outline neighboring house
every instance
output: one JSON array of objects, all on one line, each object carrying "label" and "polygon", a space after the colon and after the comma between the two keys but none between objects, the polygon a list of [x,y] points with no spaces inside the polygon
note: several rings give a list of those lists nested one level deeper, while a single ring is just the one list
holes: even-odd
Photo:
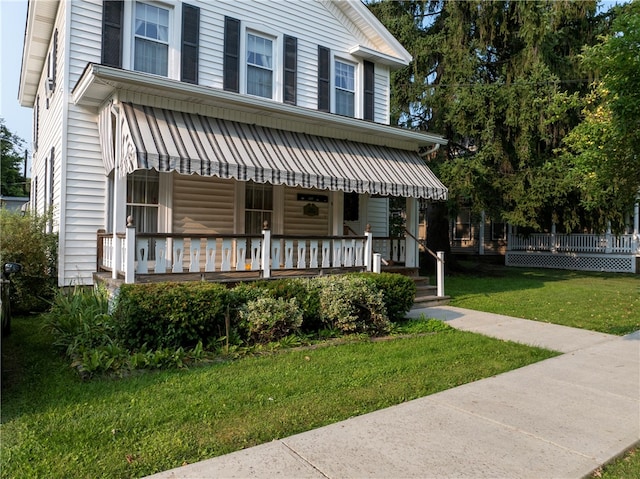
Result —
[{"label": "neighboring house", "polygon": [[[418,199],[443,200],[448,193],[420,156],[447,142],[440,136],[389,127],[390,72],[408,64],[412,58],[360,1],[330,0],[277,2],[192,0],[180,1],[29,0],[19,95],[21,105],[34,108],[31,208],[40,214],[53,205],[59,240],[59,285],[92,284],[96,270],[111,270],[113,276],[137,282],[151,273],[188,272],[199,279],[210,273],[288,268],[371,266],[371,237],[363,234],[368,223],[375,239],[388,236],[389,196],[406,197],[408,231],[418,235]],[[418,244],[409,237],[399,248],[406,266],[418,266]]]},{"label": "neighboring house", "polygon": [[0,196],[0,208],[5,209],[11,211],[23,211],[28,203],[29,201],[29,197]]},{"label": "neighboring house", "polygon": [[[525,234],[520,233],[517,228],[505,223],[491,221],[487,214],[474,215],[470,207],[460,206],[456,217],[451,219],[449,235],[452,254],[488,256],[500,255],[505,257],[505,264],[510,266],[633,273],[640,273],[640,204],[636,203],[632,214],[627,215],[627,226],[625,232],[617,235],[610,231],[604,232],[564,233],[557,231],[554,224],[549,232]],[[428,225],[425,220],[425,214],[420,215],[419,235],[421,239],[426,238]]]}]

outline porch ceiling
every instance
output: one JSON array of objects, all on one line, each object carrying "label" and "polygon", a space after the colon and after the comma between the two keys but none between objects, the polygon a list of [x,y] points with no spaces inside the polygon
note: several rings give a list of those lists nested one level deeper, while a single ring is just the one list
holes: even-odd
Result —
[{"label": "porch ceiling", "polygon": [[[122,159],[119,163],[123,172],[130,173],[139,169],[155,169],[159,171],[176,171],[181,174],[195,174],[294,186],[352,192],[423,198],[438,200],[446,199],[447,189],[429,169],[417,152],[270,128],[165,109],[122,103],[120,111]],[[113,144],[110,139],[102,138],[103,145]],[[100,128],[101,134],[108,134],[109,128]]]}]

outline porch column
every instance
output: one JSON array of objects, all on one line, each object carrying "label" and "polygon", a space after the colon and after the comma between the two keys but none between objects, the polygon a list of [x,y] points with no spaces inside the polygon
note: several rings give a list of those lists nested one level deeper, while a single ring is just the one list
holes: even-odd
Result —
[{"label": "porch column", "polygon": [[[419,219],[418,208],[418,202],[417,198],[410,198],[406,198],[406,228],[414,237],[418,236]],[[419,267],[419,245],[412,237],[406,237],[405,245],[405,266],[410,267]]]},{"label": "porch column", "polygon": [[638,197],[636,202],[634,206],[634,229],[633,233],[637,236],[640,235],[640,197]]},{"label": "porch column", "polygon": [[340,191],[333,191],[331,195],[330,228],[331,228],[330,235],[337,236],[343,236],[344,212],[344,192]]},{"label": "porch column", "polygon": [[[121,244],[117,236],[118,232],[124,232],[127,225],[126,212],[126,198],[127,180],[126,173],[121,170],[122,143],[121,140],[121,123],[116,116],[115,148],[113,201],[112,210],[113,223],[112,225],[113,239],[112,243],[113,251],[112,255],[113,261],[112,278],[117,280],[118,274],[118,270],[122,262],[121,254],[122,252]],[[129,253],[134,254],[133,248]]]}]

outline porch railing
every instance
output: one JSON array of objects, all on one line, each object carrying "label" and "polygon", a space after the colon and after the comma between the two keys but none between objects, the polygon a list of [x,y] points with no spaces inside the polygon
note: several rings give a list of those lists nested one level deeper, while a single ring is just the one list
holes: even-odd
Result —
[{"label": "porch railing", "polygon": [[590,234],[532,234],[527,236],[517,235],[509,235],[508,247],[509,251],[530,251],[576,253],[587,253],[640,254],[640,243],[637,236],[632,234],[617,235],[609,234],[594,235]]},{"label": "porch railing", "polygon": [[274,270],[294,270],[340,268],[351,268],[371,271],[373,258],[372,235],[368,232],[361,236],[273,235],[267,226],[260,235],[230,234],[183,234],[145,233],[137,234],[130,221],[125,234],[116,234],[98,233],[98,270],[113,271],[115,276],[125,276],[125,282],[135,282],[135,275],[189,273],[258,272],[260,277],[269,278]]}]

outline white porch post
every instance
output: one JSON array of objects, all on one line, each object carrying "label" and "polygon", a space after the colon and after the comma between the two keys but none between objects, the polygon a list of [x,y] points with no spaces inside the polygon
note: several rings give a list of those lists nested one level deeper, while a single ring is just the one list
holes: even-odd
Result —
[{"label": "white porch post", "polygon": [[[418,236],[419,219],[418,210],[418,202],[417,198],[412,198],[408,197],[406,200],[406,225],[407,229],[414,237]],[[419,244],[411,237],[406,237],[405,242],[406,246],[405,257],[405,266],[410,267],[419,267]]]},{"label": "white porch post", "polygon": [[[115,149],[114,167],[113,210],[113,222],[112,226],[113,238],[112,245],[113,251],[112,255],[113,261],[112,278],[117,279],[118,275],[118,271],[122,262],[122,258],[121,243],[117,237],[117,232],[123,232],[127,226],[126,213],[126,197],[127,181],[126,172],[123,172],[121,168],[122,145],[121,138],[121,123],[117,114],[116,116]],[[134,255],[134,249],[130,249],[129,253]],[[118,112],[117,107],[113,108]]]},{"label": "white porch post", "polygon": [[343,235],[344,213],[344,192],[340,191],[333,191],[331,194],[331,207],[330,228],[331,228],[330,235],[337,236]]},{"label": "white porch post", "polygon": [[136,232],[132,217],[127,217],[126,234],[126,254],[125,283],[132,284],[135,282],[135,253],[134,255],[136,240]]},{"label": "white porch post", "polygon": [[444,252],[439,250],[436,254],[437,258],[436,264],[437,270],[436,276],[437,280],[437,296],[441,297],[445,295],[444,290]]},{"label": "white porch post", "polygon": [[367,224],[365,232],[366,240],[365,244],[364,257],[364,265],[367,271],[372,271],[373,238],[373,234],[371,230],[371,225]]},{"label": "white porch post", "polygon": [[271,232],[268,224],[266,220],[263,226],[262,233],[263,237],[262,242],[261,261],[261,265],[262,273],[263,278],[271,278],[270,269],[271,243]]}]

